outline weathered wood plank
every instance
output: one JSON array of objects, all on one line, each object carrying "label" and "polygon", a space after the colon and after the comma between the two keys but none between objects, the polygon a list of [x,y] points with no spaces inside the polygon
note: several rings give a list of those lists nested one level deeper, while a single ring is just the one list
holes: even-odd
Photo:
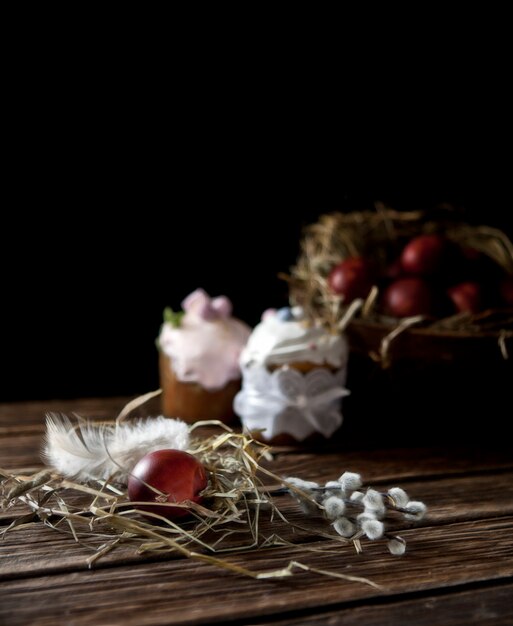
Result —
[{"label": "weathered wood plank", "polygon": [[[429,515],[424,524],[443,523],[454,521],[461,521],[513,514],[513,472],[501,472],[494,474],[487,474],[480,476],[462,476],[409,482],[407,488],[412,498],[422,500],[429,505]],[[0,511],[0,525],[4,525],[20,516],[28,513],[29,509],[23,504],[12,508]],[[84,507],[90,502],[88,498],[73,492],[69,492],[65,500],[69,506]],[[302,522],[301,515],[296,513],[292,503],[287,504],[282,497],[279,505],[287,515],[292,515],[293,520]],[[4,538],[4,547],[8,543],[9,537],[13,535],[13,541],[21,541],[12,533]],[[330,478],[329,468],[323,468],[323,480]],[[379,487],[385,490],[395,484],[388,482]],[[33,532],[37,535],[40,525],[35,525]],[[57,555],[54,565],[59,569],[59,559]],[[30,569],[33,565],[29,559],[26,567]],[[40,549],[45,553],[46,549],[43,544]],[[278,458],[276,464],[279,466],[282,459]],[[2,544],[0,544],[0,556],[2,553]],[[40,541],[45,542],[41,535]],[[3,566],[0,562],[0,572]],[[16,533],[23,532],[19,529]]]},{"label": "weathered wood plank", "polygon": [[381,545],[371,545],[361,556],[347,552],[332,542],[322,542],[323,552],[305,552],[304,548],[278,548],[229,557],[229,561],[261,571],[282,567],[292,558],[314,567],[369,578],[383,587],[378,590],[363,584],[321,577],[307,571],[283,582],[240,578],[207,565],[182,560],[103,569],[95,572],[84,572],[6,581],[0,587],[0,616],[10,624],[37,624],[42,626],[65,622],[78,626],[121,623],[131,625],[226,623],[237,620],[275,616],[290,609],[311,611],[320,606],[326,610],[359,600],[432,590],[482,581],[506,581],[513,576],[513,517],[404,531],[411,549],[405,558],[394,558],[384,553]]},{"label": "weathered wood plank", "polygon": [[[429,512],[427,523],[446,523],[450,521],[460,521],[513,514],[513,471],[502,471],[478,476],[458,476],[408,482],[407,489],[412,499],[420,499],[428,504]],[[0,525],[29,512],[27,505],[18,505],[10,509],[0,510]],[[69,506],[82,508],[90,502],[90,497],[71,491],[67,491],[66,501]],[[389,479],[382,481],[370,482],[369,486],[377,486],[384,491],[397,484]],[[293,503],[288,505],[278,499],[279,506],[288,514],[293,510]],[[330,477],[329,470],[325,467],[322,479],[326,480]],[[276,464],[280,465],[280,458]]]},{"label": "weathered wood plank", "polygon": [[[0,438],[19,435],[36,437],[44,433],[44,414],[49,411],[62,412],[68,414],[77,413],[84,417],[92,419],[113,419],[131,398],[119,397],[115,398],[91,398],[71,400],[57,400],[36,402],[0,403]],[[412,472],[420,471],[424,474],[428,471],[440,474],[448,466],[453,473],[457,469],[463,471],[483,469],[492,462],[513,465],[513,454],[508,444],[499,442],[491,457],[489,450],[482,451],[478,445],[472,450],[468,446],[460,448],[454,445],[427,450],[420,455],[418,447],[398,450],[391,449],[369,450],[366,454],[375,461],[379,459],[385,461],[391,466],[395,460],[397,467],[396,476],[406,462]],[[291,472],[304,467],[309,470],[309,466],[314,464],[318,454],[330,453],[343,455],[349,465],[354,454],[360,455],[359,450],[365,449],[365,441],[345,441],[342,429],[340,438],[331,440],[319,449],[309,448],[304,450],[291,448],[285,450],[290,456]],[[136,414],[142,416],[155,415],[160,412],[159,399],[155,398],[138,408]],[[4,451],[0,447],[0,460]],[[278,448],[276,452],[281,453],[284,449]]]},{"label": "weathered wood plank", "polygon": [[[497,475],[474,477],[462,477],[409,484],[411,496],[429,504],[429,516],[423,521],[423,526],[461,521],[479,520],[513,514],[513,472]],[[93,554],[92,546],[87,548],[74,542],[66,525],[62,525],[63,535],[39,523],[35,523],[29,527],[10,530],[0,543],[0,579],[37,573],[41,575],[71,569],[81,570],[87,567],[86,559]],[[306,518],[290,498],[281,497],[279,503],[280,508],[289,520],[307,528],[310,532],[299,532],[278,521],[270,523],[264,514],[259,525],[263,536],[269,536],[275,532],[291,543],[319,541],[318,532],[333,532],[328,522],[320,518]],[[119,547],[98,562],[97,568],[113,564],[141,563],[144,559],[136,554],[136,544],[127,544]],[[410,524],[398,520],[394,527],[398,533]],[[89,501],[75,495],[73,499],[75,506]],[[226,544],[232,546],[241,545],[241,539],[233,538]]]},{"label": "weathered wood plank", "polygon": [[[0,434],[9,432],[14,428],[33,428],[44,431],[44,417],[47,412],[61,412],[67,414],[77,413],[84,417],[92,419],[112,419],[116,417],[124,406],[134,398],[130,397],[111,397],[107,398],[88,398],[65,400],[57,400],[5,403],[0,404]],[[159,402],[157,397],[139,408],[137,413],[142,416],[159,414]]]},{"label": "weathered wood plank", "polygon": [[[283,475],[295,475],[315,480],[325,478],[337,477],[345,470],[360,472],[365,479],[369,481],[396,479],[405,480],[415,479],[420,476],[438,476],[489,471],[497,469],[513,469],[513,453],[510,448],[497,447],[493,448],[413,448],[382,450],[353,449],[336,451],[314,450],[307,453],[292,450],[275,454],[275,459],[269,466],[270,470],[276,468]],[[22,468],[32,467],[37,468],[42,466],[41,451],[43,444],[43,432],[0,435],[0,467],[12,471]]]},{"label": "weathered wood plank", "polygon": [[500,469],[513,468],[513,453],[511,446],[490,448],[460,447],[450,446],[445,448],[427,448],[375,449],[371,450],[359,449],[342,450],[336,454],[292,453],[279,455],[280,471],[287,475],[298,476],[314,480],[321,480],[329,476],[333,477],[333,472],[339,472],[336,477],[346,470],[359,472],[367,480],[372,481],[381,480],[386,481],[390,478],[405,480],[414,480],[419,477],[442,476],[471,473]]},{"label": "weathered wood plank", "polygon": [[293,626],[299,623],[303,626],[383,626],[383,624],[407,624],[411,626],[433,626],[434,623],[455,626],[466,626],[473,624],[496,626],[511,626],[513,622],[513,583],[501,586],[483,589],[474,589],[441,596],[430,595],[426,597],[398,602],[386,602],[373,605],[323,612],[321,606],[312,614],[295,614],[289,618],[269,621],[252,621],[253,626]]},{"label": "weathered wood plank", "polygon": [[41,455],[43,444],[43,435],[39,433],[33,434],[3,437],[0,436],[0,467],[5,470],[12,471],[18,468],[39,468],[43,466]]},{"label": "weathered wood plank", "polygon": [[[243,580],[213,567],[167,555],[139,558],[133,545],[125,545],[105,556],[94,572],[85,569],[92,548],[73,542],[72,538],[38,524],[8,533],[0,544],[0,624],[49,624],[66,623],[84,626],[91,624],[194,624],[250,620],[254,623],[348,624],[405,622],[422,625],[442,620],[444,624],[488,623],[503,624],[512,622],[513,560],[513,454],[510,449],[466,449],[448,446],[444,449],[356,450],[356,442],[340,439],[319,450],[278,449],[270,468],[279,475],[296,475],[320,481],[335,478],[345,470],[360,471],[367,483],[387,487],[402,483],[413,498],[426,501],[431,513],[421,528],[400,531],[408,541],[409,553],[403,559],[389,556],[383,544],[366,543],[363,555],[357,556],[351,547],[317,537],[315,529],[328,530],[324,521],[307,520],[303,523],[312,530],[299,536],[280,525],[262,526],[266,533],[276,532],[299,544],[229,556],[230,561],[260,571],[282,567],[293,558],[313,567],[368,577],[384,586],[379,592],[362,584],[324,578],[307,572],[282,582]],[[46,411],[76,412],[91,419],[113,419],[129,398],[113,398],[0,405],[0,468],[38,467]],[[294,520],[303,521],[302,515],[284,498],[283,510]],[[137,411],[141,415],[158,414],[158,399]],[[17,509],[0,512],[1,526],[22,512]]]}]

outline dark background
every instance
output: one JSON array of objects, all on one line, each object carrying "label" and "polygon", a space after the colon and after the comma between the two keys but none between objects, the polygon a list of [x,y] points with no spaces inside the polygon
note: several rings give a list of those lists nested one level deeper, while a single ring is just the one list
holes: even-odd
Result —
[{"label": "dark background", "polygon": [[307,165],[280,169],[279,158],[257,171],[237,164],[235,159],[213,171],[203,166],[192,175],[188,167],[178,166],[171,177],[162,165],[124,160],[122,167],[98,156],[94,164],[80,160],[80,168],[60,160],[55,171],[45,165],[43,176],[35,174],[19,191],[32,205],[33,216],[23,209],[13,213],[5,224],[3,235],[2,380],[0,399],[6,401],[26,399],[143,393],[158,386],[156,340],[164,306],[178,307],[183,297],[200,285],[213,295],[227,294],[233,301],[236,315],[254,326],[264,308],[287,304],[287,285],[276,275],[289,269],[298,254],[302,227],[326,211],[371,208],[378,199],[400,209],[428,208],[443,200],[466,208],[468,219],[511,229],[509,193],[500,172],[466,171],[462,178],[436,176],[416,182],[399,176],[380,186],[369,181],[355,184],[332,164],[331,170]]},{"label": "dark background", "polygon": [[470,219],[511,229],[510,102],[507,39],[496,19],[488,42],[486,21],[480,14],[455,21],[435,15],[426,21],[426,32],[383,25],[350,21],[329,33],[329,19],[305,29],[275,22],[254,34],[246,23],[226,33],[196,19],[169,26],[131,29],[86,14],[67,28],[12,24],[14,42],[8,53],[3,76],[3,197],[0,230],[0,400],[140,393],[158,386],[155,345],[164,305],[178,306],[183,297],[200,285],[214,295],[225,293],[235,302],[235,313],[253,326],[264,308],[286,303],[286,286],[276,277],[296,260],[301,229],[325,211],[370,208],[376,199],[400,209],[425,208],[446,201],[467,208]]},{"label": "dark background", "polygon": [[300,46],[278,64],[275,57],[264,65],[261,58],[236,67],[236,51],[200,53],[188,68],[183,57],[158,65],[155,58],[127,45],[117,54],[99,54],[92,61],[93,44],[88,40],[67,58],[66,49],[46,43],[36,51],[29,50],[22,69],[14,66],[6,99],[3,204],[0,232],[0,401],[138,393],[158,387],[156,341],[164,306],[178,307],[183,297],[200,285],[213,295],[226,294],[234,301],[235,314],[254,326],[264,308],[286,304],[287,285],[276,277],[295,263],[302,228],[326,211],[370,209],[377,199],[399,209],[428,208],[445,201],[467,209],[469,220],[511,229],[511,176],[507,153],[510,148],[508,87],[497,63],[485,64],[479,50],[467,61],[468,48],[458,48],[451,61],[444,42],[439,63],[431,56],[433,41],[425,50],[429,57],[406,69],[402,47],[396,60],[373,55],[364,69],[348,64],[339,51],[316,58]]}]

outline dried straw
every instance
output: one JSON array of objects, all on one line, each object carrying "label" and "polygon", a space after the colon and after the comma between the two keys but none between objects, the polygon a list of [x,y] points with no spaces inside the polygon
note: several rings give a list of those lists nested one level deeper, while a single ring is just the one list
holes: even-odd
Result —
[{"label": "dried straw", "polygon": [[[276,533],[277,523],[298,533],[312,533],[312,529],[296,524],[277,506],[277,500],[287,501],[286,497],[273,497],[276,487],[285,485],[303,499],[310,497],[293,485],[289,485],[260,463],[271,459],[267,446],[233,430],[219,422],[201,422],[191,426],[192,444],[189,451],[200,459],[209,472],[210,482],[203,494],[203,504],[187,503],[180,504],[156,503],[151,506],[185,506],[191,513],[191,521],[177,523],[154,513],[139,514],[137,508],[140,503],[128,501],[125,487],[108,481],[85,484],[66,479],[48,469],[31,476],[15,474],[0,470],[0,508],[8,509],[22,502],[31,512],[19,516],[0,532],[0,536],[38,521],[58,531],[70,534],[74,541],[94,550],[86,562],[89,567],[121,545],[132,544],[139,555],[173,553],[222,568],[238,575],[261,579],[282,579],[304,570],[321,575],[377,586],[373,581],[336,572],[315,569],[294,560],[276,570],[256,572],[222,558],[221,554],[246,552],[290,543]],[[195,436],[196,429],[203,426],[215,426],[221,431],[204,439]],[[322,532],[318,533],[340,543],[351,543],[337,535]],[[123,412],[123,420],[138,402]],[[288,498],[288,511],[292,509],[292,499]],[[302,543],[302,548],[307,552],[309,547]],[[323,508],[312,501],[319,510]]]},{"label": "dried straw", "polygon": [[[486,226],[472,226],[457,220],[452,212],[445,209],[434,219],[430,219],[427,214],[420,211],[398,212],[376,203],[376,210],[343,214],[337,213],[322,215],[318,222],[308,227],[301,243],[301,253],[289,276],[281,276],[289,282],[291,302],[302,306],[308,318],[322,324],[335,333],[341,323],[345,326],[351,319],[356,318],[389,328],[386,339],[386,344],[376,349],[376,353],[385,365],[390,362],[387,356],[392,341],[409,327],[420,323],[416,317],[399,322],[395,319],[381,315],[373,308],[378,296],[377,286],[373,288],[364,304],[344,306],[339,296],[332,294],[327,285],[327,277],[333,266],[349,256],[367,256],[373,259],[378,266],[385,267],[405,242],[412,237],[421,234],[441,232],[449,239],[462,246],[472,248],[485,254],[508,273],[513,275],[513,244],[502,231]],[[434,331],[452,331],[473,333],[488,332],[497,333],[496,338],[502,354],[507,354],[506,342],[513,338],[513,316],[511,312],[487,311],[476,315],[462,314],[436,320],[422,320],[422,327]]]}]

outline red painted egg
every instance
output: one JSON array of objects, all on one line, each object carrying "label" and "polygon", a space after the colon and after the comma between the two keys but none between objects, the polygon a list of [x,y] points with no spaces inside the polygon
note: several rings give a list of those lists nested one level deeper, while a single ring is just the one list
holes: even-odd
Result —
[{"label": "red painted egg", "polygon": [[434,312],[435,304],[431,288],[422,278],[402,278],[392,283],[384,292],[382,302],[383,311],[388,315],[395,317],[406,317],[418,315],[432,315]]},{"label": "red painted egg", "polygon": [[343,297],[346,305],[357,298],[366,298],[373,284],[373,274],[370,262],[361,257],[350,257],[341,262],[332,269],[328,277],[328,284],[332,292]]},{"label": "red painted egg", "polygon": [[444,237],[436,234],[430,235],[421,235],[412,239],[405,247],[401,255],[401,265],[406,273],[424,276],[433,275],[441,269],[443,265],[450,247],[448,240]]},{"label": "red painted egg", "polygon": [[[181,503],[188,500],[197,503],[201,502],[200,492],[206,488],[208,480],[205,468],[195,457],[186,452],[172,449],[156,451],[143,456],[133,469],[128,482],[128,494],[131,502],[143,502],[154,503],[158,502]],[[149,505],[137,505],[138,509],[150,512],[171,519],[175,519],[188,515],[189,511],[185,508],[147,504]],[[150,486],[154,488],[157,492],[152,490]]]},{"label": "red painted egg", "polygon": [[482,310],[482,291],[481,287],[477,282],[467,281],[455,285],[447,290],[447,294],[452,301],[457,312],[463,312],[476,313]]}]

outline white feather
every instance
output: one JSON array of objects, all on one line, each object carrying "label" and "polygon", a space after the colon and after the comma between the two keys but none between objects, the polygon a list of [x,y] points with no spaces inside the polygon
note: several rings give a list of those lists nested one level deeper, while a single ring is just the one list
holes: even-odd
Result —
[{"label": "white feather", "polygon": [[141,419],[117,425],[96,425],[85,420],[75,424],[66,416],[49,412],[46,417],[46,442],[43,454],[46,462],[64,476],[82,479],[107,479],[115,477],[119,481],[125,481],[135,465],[145,454],[161,449],[171,449],[186,450],[189,444],[189,430],[187,424],[179,420],[162,417]]}]

